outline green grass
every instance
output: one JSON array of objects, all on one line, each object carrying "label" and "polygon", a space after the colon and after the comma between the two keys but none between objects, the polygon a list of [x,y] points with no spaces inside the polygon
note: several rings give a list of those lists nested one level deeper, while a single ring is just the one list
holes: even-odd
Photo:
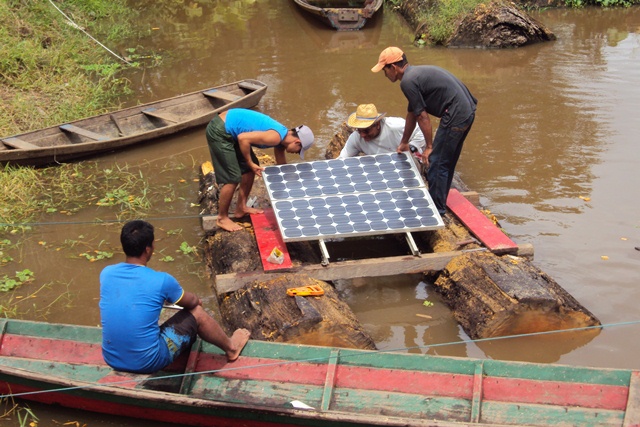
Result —
[{"label": "green grass", "polygon": [[[144,216],[151,208],[149,179],[140,172],[131,171],[126,165],[111,169],[102,169],[94,162],[81,162],[83,163],[66,164],[40,169],[6,166],[0,170],[0,191],[4,195],[0,204],[0,230],[10,231],[29,228],[20,224],[32,222],[47,214],[57,214],[72,215],[87,207],[105,207],[120,217]],[[168,190],[161,188],[155,194],[165,195]]]},{"label": "green grass", "polygon": [[[5,0],[0,3],[0,101],[0,136],[7,136],[99,113],[116,107],[117,99],[128,92],[126,81],[118,77],[119,72],[125,65],[72,25],[46,0]],[[69,0],[55,3],[69,18],[102,43],[130,36],[127,23],[136,14],[126,9],[124,0]]]}]

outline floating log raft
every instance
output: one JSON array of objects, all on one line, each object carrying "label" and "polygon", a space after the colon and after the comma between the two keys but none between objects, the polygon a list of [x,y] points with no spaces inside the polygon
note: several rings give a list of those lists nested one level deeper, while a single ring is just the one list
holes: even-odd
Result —
[{"label": "floating log raft", "polygon": [[[221,318],[228,331],[241,327],[250,330],[252,339],[318,345],[365,349],[375,349],[375,342],[358,322],[356,316],[346,304],[339,299],[336,292],[330,284],[304,275],[290,273],[257,275],[262,272],[262,262],[250,223],[241,222],[246,229],[231,233],[225,231],[208,233],[204,240],[205,260],[214,279],[215,294],[219,297],[218,305]],[[298,263],[305,262],[319,265],[320,258],[307,247],[307,241],[289,245],[289,251]],[[238,273],[251,274],[252,280],[235,287],[232,292],[219,292],[217,278]],[[324,295],[317,297],[287,296],[287,289],[313,285],[322,287]]]},{"label": "floating log raft", "polygon": [[[304,275],[287,274],[265,281],[253,282],[234,292],[224,296],[220,304],[221,315],[227,325],[233,329],[241,327],[249,329],[253,339],[282,342],[364,349],[376,349],[374,341],[364,330],[347,304],[340,300],[334,288],[326,282],[316,280]],[[325,291],[323,296],[287,296],[287,289],[305,286],[319,286]]]},{"label": "floating log raft", "polygon": [[456,319],[471,338],[475,339],[595,326],[600,325],[599,320],[546,274],[533,265],[527,259],[508,255],[498,256],[489,252],[473,252],[453,258],[435,282],[436,289],[452,310]]}]

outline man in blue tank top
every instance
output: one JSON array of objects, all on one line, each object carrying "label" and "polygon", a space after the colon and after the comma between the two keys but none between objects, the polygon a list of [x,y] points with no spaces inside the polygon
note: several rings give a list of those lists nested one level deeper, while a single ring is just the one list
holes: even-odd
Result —
[{"label": "man in blue tank top", "polygon": [[[202,307],[202,302],[195,294],[183,290],[174,277],[166,273],[154,271],[146,266],[154,252],[154,228],[149,222],[135,219],[125,224],[121,231],[121,243],[126,256],[125,262],[106,267],[100,274],[100,309],[103,337],[102,348],[104,361],[115,370],[139,373],[152,373],[164,368],[176,359],[179,354],[189,350],[196,336],[221,348],[229,361],[237,360],[251,333],[245,329],[237,329],[229,338],[220,326]],[[165,302],[184,307],[160,326],[159,316]]]},{"label": "man in blue tank top", "polygon": [[[422,154],[423,164],[428,167],[427,178],[430,194],[440,214],[445,215],[447,198],[452,182],[456,165],[460,156],[463,145],[474,121],[477,101],[463,83],[448,71],[436,66],[412,66],[408,64],[406,56],[402,50],[396,47],[388,47],[381,52],[378,62],[372,69],[373,73],[384,69],[385,76],[392,82],[400,81],[400,87],[408,101],[408,109],[403,136],[397,151],[406,151],[412,131],[417,123],[425,138],[426,148]],[[429,114],[441,119],[435,137],[432,138],[432,127]]]},{"label": "man in blue tank top", "polygon": [[229,217],[229,211],[234,192],[239,185],[238,197],[234,217],[239,218],[252,213],[261,213],[262,210],[249,207],[246,204],[256,175],[261,176],[262,169],[252,147],[264,149],[273,147],[276,164],[286,164],[285,153],[299,153],[303,160],[305,151],[310,148],[314,141],[314,135],[309,127],[302,125],[289,130],[283,125],[266,115],[252,110],[242,109],[231,109],[213,118],[206,128],[207,141],[212,159],[216,180],[220,188],[218,207],[217,226],[228,231],[237,231],[242,228]]}]

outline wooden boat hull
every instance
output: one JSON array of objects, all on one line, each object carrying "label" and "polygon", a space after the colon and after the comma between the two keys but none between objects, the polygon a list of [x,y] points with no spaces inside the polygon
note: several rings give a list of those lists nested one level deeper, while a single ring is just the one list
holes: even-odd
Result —
[{"label": "wooden boat hull", "polygon": [[208,123],[215,115],[231,108],[251,108],[257,105],[266,92],[267,85],[257,80],[248,79],[125,109],[79,120],[60,125],[0,139],[0,163],[7,163],[25,165],[40,165],[66,161],[119,149],[173,134],[183,130]]},{"label": "wooden boat hull", "polygon": [[[358,1],[334,0],[322,0],[318,1],[308,0],[294,0],[295,3],[303,10],[315,16],[334,29],[341,31],[352,31],[361,29],[369,19],[373,17],[383,5],[383,0],[366,0]],[[356,3],[358,6],[349,6],[349,3]]]},{"label": "wooden boat hull", "polygon": [[[197,342],[188,356],[178,361],[164,371],[151,375],[128,374],[111,370],[101,359],[101,328],[9,320],[0,320],[2,335],[0,351],[0,392],[14,397],[80,409],[194,426],[272,426],[279,425],[350,426],[363,425],[403,426],[537,425],[590,426],[631,426],[640,424],[638,409],[639,371],[589,368],[379,352],[251,341],[236,362],[228,363],[220,350],[206,343]],[[314,409],[294,409],[292,401],[300,401]]]}]

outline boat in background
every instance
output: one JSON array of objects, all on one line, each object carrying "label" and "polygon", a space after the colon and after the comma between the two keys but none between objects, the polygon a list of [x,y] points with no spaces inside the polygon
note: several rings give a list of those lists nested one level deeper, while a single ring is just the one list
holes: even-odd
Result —
[{"label": "boat in background", "polygon": [[383,4],[383,0],[293,0],[303,10],[317,17],[326,24],[339,31],[359,30],[364,26],[367,20],[372,18],[379,10]]},{"label": "boat in background", "polygon": [[257,80],[246,79],[240,81],[210,88],[154,102],[143,104],[113,112],[82,119],[63,124],[0,139],[0,163],[35,166],[63,162],[119,149],[136,144],[143,143],[176,133],[183,130],[208,123],[215,115],[232,108],[254,108],[266,92],[267,85]]},{"label": "boat in background", "polygon": [[640,372],[636,370],[608,369],[359,350],[249,340],[238,361],[228,363],[223,352],[215,346],[197,340],[190,351],[163,371],[151,375],[131,374],[112,370],[102,361],[101,328],[0,319],[0,392],[3,398],[23,399],[91,411],[193,426],[274,426],[290,425],[313,426],[437,426],[441,427],[482,426],[614,426],[627,427],[640,425]]}]

